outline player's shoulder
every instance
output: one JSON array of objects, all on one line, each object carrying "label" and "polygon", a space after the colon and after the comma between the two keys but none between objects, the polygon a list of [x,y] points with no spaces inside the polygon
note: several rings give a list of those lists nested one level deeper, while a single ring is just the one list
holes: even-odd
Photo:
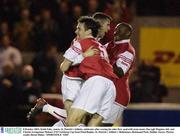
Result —
[{"label": "player's shoulder", "polygon": [[122,43],[118,45],[116,45],[118,51],[119,50],[122,52],[120,53],[127,52],[127,51],[133,54],[134,56],[135,54],[135,50],[133,46],[132,47],[131,43],[127,42],[128,43]]},{"label": "player's shoulder", "polygon": [[71,42],[71,46],[75,44],[79,43],[79,39],[78,38],[74,38]]},{"label": "player's shoulder", "polygon": [[75,48],[81,48],[81,46],[79,40],[74,39],[71,43],[70,49],[71,48],[77,47]]},{"label": "player's shoulder", "polygon": [[101,43],[100,43],[94,38],[87,38],[82,40],[81,39],[80,44],[84,46],[85,45],[101,45]]}]

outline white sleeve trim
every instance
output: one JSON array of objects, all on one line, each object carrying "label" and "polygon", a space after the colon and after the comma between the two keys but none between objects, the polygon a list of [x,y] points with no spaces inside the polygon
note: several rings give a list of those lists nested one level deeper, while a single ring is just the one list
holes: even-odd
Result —
[{"label": "white sleeve trim", "polygon": [[82,53],[82,49],[80,43],[78,41],[74,41],[70,48],[67,50],[66,51],[64,55],[63,56],[67,59],[73,62],[74,62],[76,57]]},{"label": "white sleeve trim", "polygon": [[121,68],[123,71],[125,75],[127,71],[128,71],[132,64],[134,57],[134,56],[131,52],[127,51],[125,51],[125,52],[118,55],[118,58],[116,62],[117,67]]},{"label": "white sleeve trim", "polygon": [[76,65],[81,63],[82,62],[84,58],[82,54],[78,55],[74,60],[74,61],[72,65]]}]

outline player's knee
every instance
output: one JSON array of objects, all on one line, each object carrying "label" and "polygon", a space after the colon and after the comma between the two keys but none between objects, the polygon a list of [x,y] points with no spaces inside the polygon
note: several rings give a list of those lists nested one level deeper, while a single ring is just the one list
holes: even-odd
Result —
[{"label": "player's knee", "polygon": [[85,113],[76,111],[77,110],[72,110],[70,109],[68,117],[66,121],[68,127],[69,126],[76,126],[81,123],[82,123],[82,119],[84,118]]},{"label": "player's knee", "polygon": [[69,115],[69,117],[68,117],[66,122],[67,124],[67,126],[78,126],[76,125],[80,124],[80,118],[78,118],[78,116],[71,115],[73,116]]}]

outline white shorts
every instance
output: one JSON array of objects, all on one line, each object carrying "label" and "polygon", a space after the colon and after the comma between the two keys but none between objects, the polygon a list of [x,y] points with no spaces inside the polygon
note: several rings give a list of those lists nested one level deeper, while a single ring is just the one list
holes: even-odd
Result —
[{"label": "white shorts", "polygon": [[126,107],[122,105],[117,103],[113,103],[113,104],[109,118],[105,120],[103,120],[103,123],[107,123],[114,124],[116,120],[120,118],[122,116],[123,112],[126,108]]},{"label": "white shorts", "polygon": [[116,92],[114,84],[112,81],[104,77],[100,76],[93,76],[84,82],[81,89],[72,106],[72,108],[75,108],[84,110],[92,114],[98,113],[100,115],[105,119],[107,119],[110,114],[112,106],[116,96]]},{"label": "white shorts", "polygon": [[69,100],[74,101],[74,100],[78,93],[81,88],[83,81],[84,80],[78,79],[72,79],[68,77],[65,75],[63,75],[61,82],[61,88],[62,92],[63,100],[64,101],[68,99]]}]

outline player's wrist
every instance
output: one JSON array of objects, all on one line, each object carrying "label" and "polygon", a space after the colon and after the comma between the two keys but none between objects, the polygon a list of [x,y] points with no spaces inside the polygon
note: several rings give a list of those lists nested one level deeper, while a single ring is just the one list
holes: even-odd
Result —
[{"label": "player's wrist", "polygon": [[82,53],[82,57],[85,57],[83,58],[87,57],[87,54],[86,53]]}]

